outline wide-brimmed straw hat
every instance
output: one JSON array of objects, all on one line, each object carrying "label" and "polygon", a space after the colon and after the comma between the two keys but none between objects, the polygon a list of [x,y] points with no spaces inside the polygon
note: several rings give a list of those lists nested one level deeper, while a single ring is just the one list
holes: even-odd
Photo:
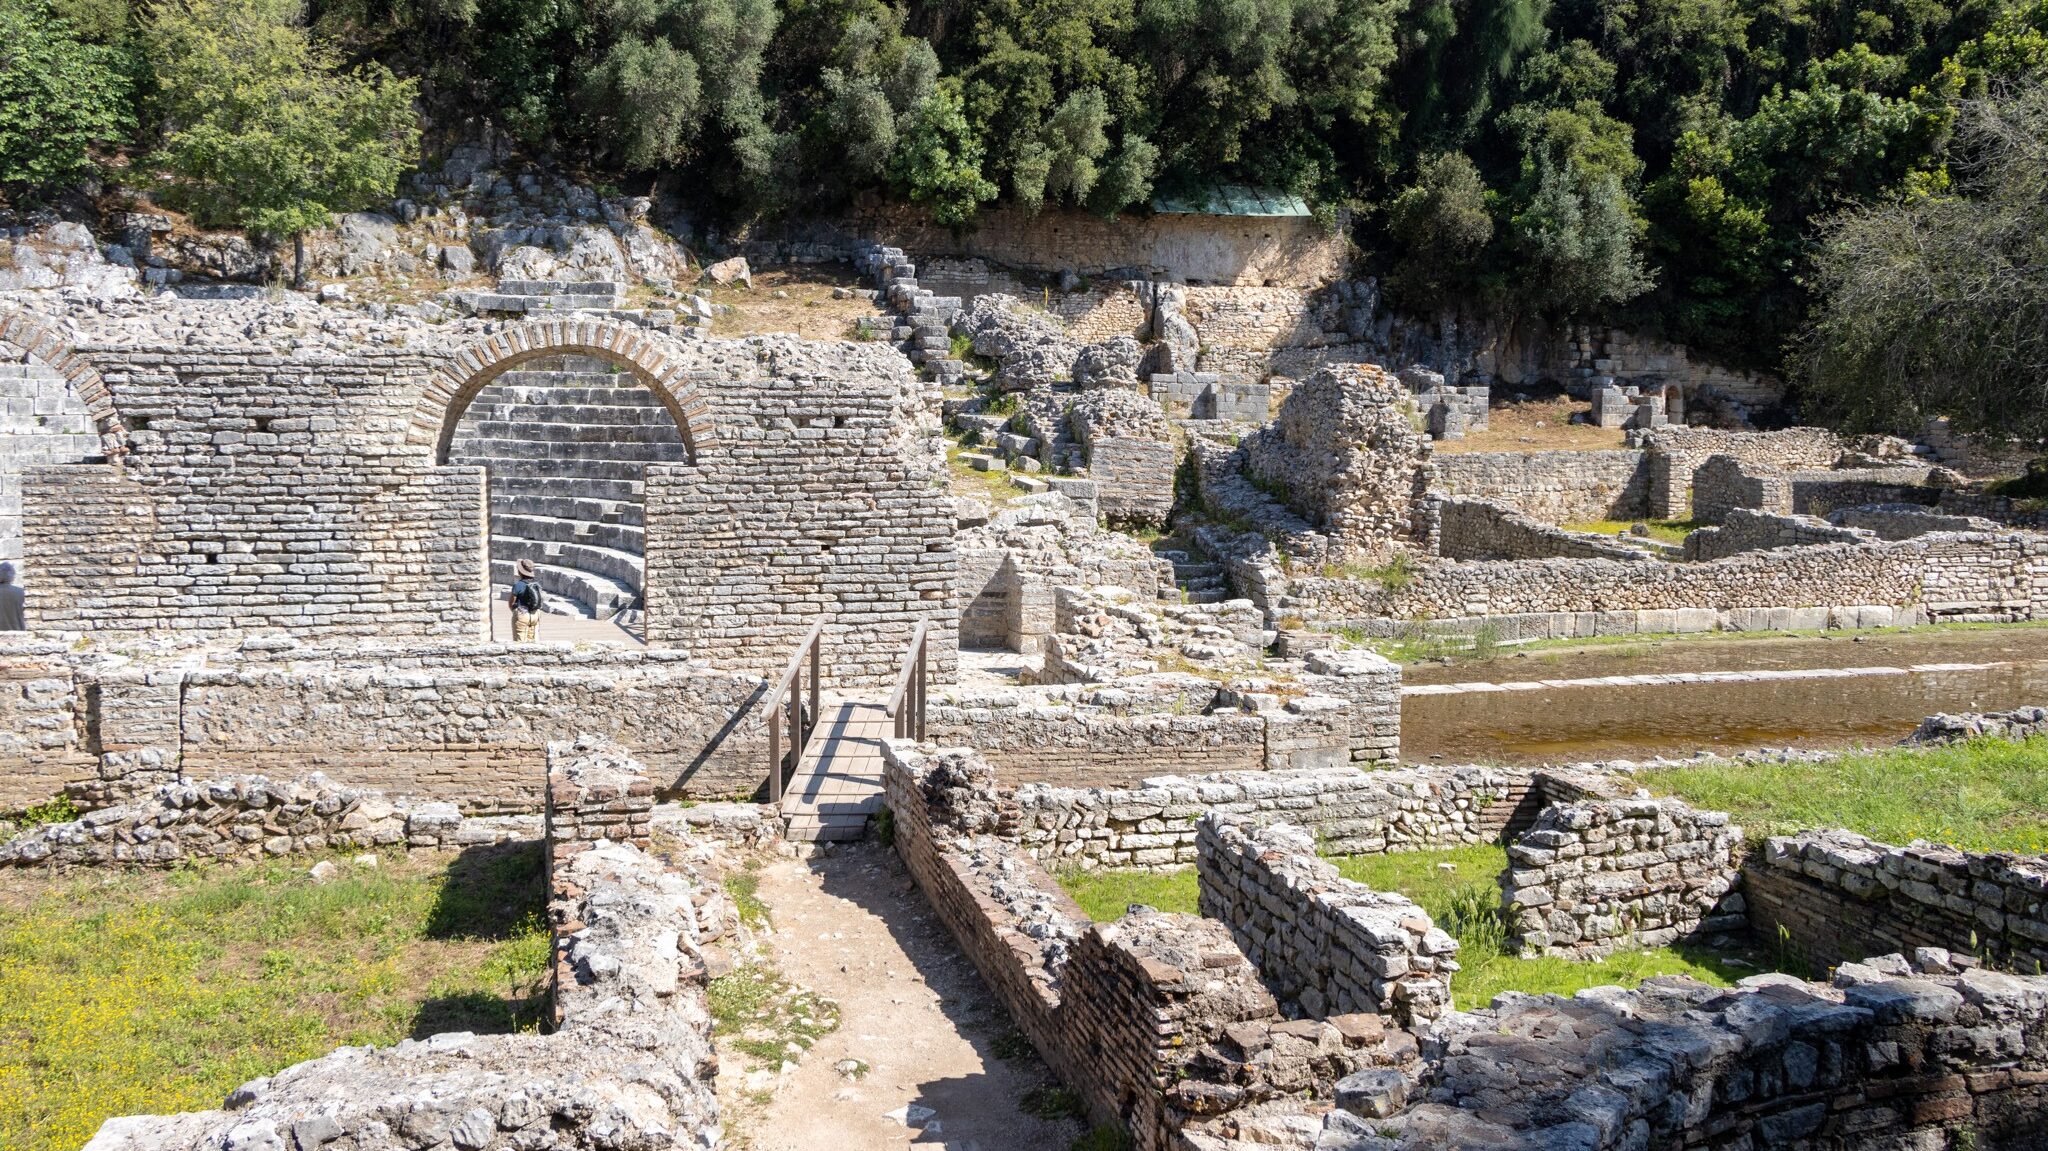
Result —
[{"label": "wide-brimmed straw hat", "polygon": [[535,564],[529,559],[522,559],[517,561],[516,568],[517,574],[522,577],[530,577],[534,575],[535,571]]}]

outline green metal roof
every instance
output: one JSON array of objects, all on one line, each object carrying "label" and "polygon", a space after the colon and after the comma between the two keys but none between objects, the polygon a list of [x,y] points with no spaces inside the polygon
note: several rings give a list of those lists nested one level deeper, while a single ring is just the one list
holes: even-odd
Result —
[{"label": "green metal roof", "polygon": [[1155,198],[1152,202],[1153,211],[1163,214],[1191,214],[1225,216],[1305,217],[1312,213],[1301,197],[1275,189],[1232,184],[1218,184],[1181,196]]}]

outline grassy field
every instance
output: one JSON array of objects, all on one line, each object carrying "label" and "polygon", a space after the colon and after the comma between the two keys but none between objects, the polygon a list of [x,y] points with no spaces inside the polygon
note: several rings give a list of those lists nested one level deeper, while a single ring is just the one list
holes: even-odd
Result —
[{"label": "grassy field", "polygon": [[[1522,958],[1506,953],[1505,931],[1497,913],[1499,897],[1497,878],[1506,867],[1506,853],[1499,845],[1485,844],[1442,850],[1331,859],[1343,876],[1379,890],[1399,891],[1418,902],[1444,930],[1460,940],[1460,970],[1452,977],[1453,1002],[1463,1010],[1484,1006],[1502,991],[1569,994],[1588,987],[1613,984],[1631,988],[1652,975],[1683,974],[1721,987],[1759,970],[1743,957],[1722,956],[1696,948],[1670,947],[1619,953],[1594,963],[1551,958]],[[1105,922],[1122,914],[1128,902],[1143,903],[1167,911],[1196,912],[1197,884],[1193,869],[1164,873],[1120,871],[1071,872],[1060,875],[1061,884],[1092,919]]]},{"label": "grassy field", "polygon": [[384,856],[374,868],[334,856],[341,874],[323,885],[308,879],[312,858],[161,873],[97,873],[66,878],[20,872],[0,878],[0,1146],[15,1151],[73,1151],[109,1116],[213,1108],[237,1085],[345,1044],[384,1044],[446,1030],[493,1032],[534,1028],[538,1019],[548,947],[541,859],[537,844],[448,855]]},{"label": "grassy field", "polygon": [[1981,740],[1941,748],[1858,751],[1818,763],[1708,762],[1640,772],[1637,781],[1657,793],[1677,796],[1696,806],[1731,812],[1752,839],[1814,827],[1843,827],[1888,843],[1903,844],[1917,838],[1975,850],[2007,850],[2029,853],[2048,853],[2048,736],[2023,741]]}]

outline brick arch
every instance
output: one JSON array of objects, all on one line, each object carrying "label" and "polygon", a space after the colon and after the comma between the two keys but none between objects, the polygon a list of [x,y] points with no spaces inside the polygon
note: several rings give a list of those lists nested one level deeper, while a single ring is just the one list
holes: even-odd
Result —
[{"label": "brick arch", "polygon": [[458,421],[477,394],[503,373],[538,358],[581,354],[624,366],[663,402],[681,435],[691,463],[696,463],[713,440],[710,406],[684,368],[675,362],[644,329],[604,321],[568,319],[520,323],[465,346],[435,372],[415,411],[408,433],[408,443],[434,447],[436,463],[445,463]]},{"label": "brick arch", "polygon": [[110,389],[101,375],[87,358],[74,350],[56,330],[18,310],[0,311],[0,340],[20,348],[63,376],[74,393],[84,405],[102,439],[103,451],[111,456],[126,452],[126,428],[112,400]]}]

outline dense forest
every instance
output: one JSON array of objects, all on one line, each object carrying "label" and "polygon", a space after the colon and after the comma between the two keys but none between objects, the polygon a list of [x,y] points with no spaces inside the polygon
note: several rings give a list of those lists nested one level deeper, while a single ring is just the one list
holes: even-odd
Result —
[{"label": "dense forest", "polygon": [[[1446,310],[1602,318],[1658,332],[1735,363],[1778,368],[1813,315],[1827,237],[1859,209],[1941,202],[1971,191],[1955,164],[1958,121],[1974,103],[2037,87],[2048,58],[2048,0],[978,0],[446,0],[0,0],[0,181],[17,199],[81,180],[94,166],[127,165],[127,183],[162,182],[202,215],[290,236],[305,186],[376,188],[413,154],[421,115],[440,125],[486,115],[530,145],[629,191],[661,186],[732,222],[829,210],[866,191],[924,203],[939,219],[968,227],[984,205],[1141,212],[1151,197],[1227,181],[1293,190],[1332,223],[1343,217],[1395,304],[1424,315]],[[301,177],[270,205],[240,202],[279,165]],[[265,122],[263,147],[237,152],[231,137],[253,117]]]}]

